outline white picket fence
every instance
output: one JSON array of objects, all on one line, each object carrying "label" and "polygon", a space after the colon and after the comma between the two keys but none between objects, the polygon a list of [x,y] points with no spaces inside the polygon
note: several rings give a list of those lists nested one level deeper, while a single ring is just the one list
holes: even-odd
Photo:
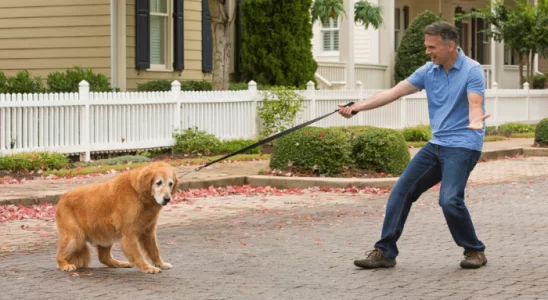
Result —
[{"label": "white picket fence", "polygon": [[[137,92],[95,93],[89,91],[89,84],[83,80],[78,93],[44,94],[0,94],[0,155],[32,151],[47,151],[71,154],[80,154],[82,160],[89,160],[91,153],[129,151],[174,146],[173,131],[194,127],[213,134],[221,139],[256,138],[260,129],[260,121],[257,116],[257,108],[261,105],[263,96],[254,82],[250,82],[248,91],[182,92],[179,81],[173,81],[171,92]],[[335,114],[312,125],[321,127],[367,125],[397,129],[429,122],[426,96],[423,91],[400,99],[388,105],[371,111],[362,112],[349,120]],[[495,87],[486,91],[486,109],[493,116],[487,120],[487,126],[498,125],[509,122],[535,122],[548,116],[548,90],[499,90]],[[305,98],[305,109],[298,115],[295,125],[336,110],[338,104],[358,101],[381,91],[379,90],[315,90],[314,84],[310,81],[307,90],[299,91]]]}]

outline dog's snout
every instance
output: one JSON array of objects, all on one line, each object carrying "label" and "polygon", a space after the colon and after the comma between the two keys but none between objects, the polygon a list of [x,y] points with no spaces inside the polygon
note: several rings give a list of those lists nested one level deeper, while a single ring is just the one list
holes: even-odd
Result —
[{"label": "dog's snout", "polygon": [[171,201],[171,197],[167,196],[166,197],[165,195],[163,199],[165,203],[167,203]]}]

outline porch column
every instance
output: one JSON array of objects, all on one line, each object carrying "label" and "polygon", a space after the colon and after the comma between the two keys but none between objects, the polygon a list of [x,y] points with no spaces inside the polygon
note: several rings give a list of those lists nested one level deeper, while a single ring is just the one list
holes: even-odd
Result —
[{"label": "porch column", "polygon": [[394,18],[395,4],[395,0],[379,0],[379,4],[382,8],[383,23],[379,28],[379,37],[380,37],[378,46],[379,48],[379,64],[387,66],[387,70],[385,73],[385,86],[378,88],[389,88],[394,85],[393,78],[395,59],[396,52],[394,48],[395,44],[395,37],[394,30],[395,22]]},{"label": "porch column", "polygon": [[342,16],[339,28],[339,57],[340,61],[346,63],[346,89],[355,89],[355,73],[354,50],[354,26],[355,28],[354,19],[354,0],[344,0],[343,4],[346,14],[346,18],[344,15]]},{"label": "porch column", "polygon": [[[491,78],[492,82],[488,85],[491,86],[495,86],[492,84],[498,82],[498,77],[497,73],[498,69],[497,62],[497,54],[496,56],[497,51],[497,47],[499,43],[498,43],[493,39],[491,39],[490,46],[490,55],[491,73],[492,71]],[[495,26],[491,24],[491,30],[495,30]],[[495,12],[493,7],[492,6],[492,10],[493,14]],[[499,0],[493,0],[493,4],[494,3]],[[504,63],[502,60],[502,64]]]},{"label": "porch column", "polygon": [[[538,65],[539,59],[538,53],[537,52],[534,56],[534,74],[538,73],[539,71]],[[536,7],[538,4],[538,0],[534,0],[534,6]],[[532,88],[532,84],[534,83],[530,83]]]}]

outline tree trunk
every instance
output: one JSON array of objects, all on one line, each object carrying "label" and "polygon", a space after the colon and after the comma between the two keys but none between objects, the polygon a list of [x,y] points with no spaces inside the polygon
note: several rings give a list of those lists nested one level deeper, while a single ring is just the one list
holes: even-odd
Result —
[{"label": "tree trunk", "polygon": [[527,72],[525,78],[525,82],[526,80],[528,84],[529,82],[529,87],[531,87],[531,80],[530,76],[531,72],[531,51],[530,51],[528,52],[527,53],[527,62],[526,60],[527,66]]},{"label": "tree trunk", "polygon": [[210,12],[211,20],[212,37],[213,47],[212,85],[212,90],[228,90],[230,69],[230,52],[231,48],[230,33],[230,26],[231,22],[225,4],[225,0],[209,0],[208,4]]},{"label": "tree trunk", "polygon": [[530,65],[529,82],[531,90],[533,88],[534,80],[534,62],[536,49],[533,49],[533,51],[531,51],[530,61]]}]

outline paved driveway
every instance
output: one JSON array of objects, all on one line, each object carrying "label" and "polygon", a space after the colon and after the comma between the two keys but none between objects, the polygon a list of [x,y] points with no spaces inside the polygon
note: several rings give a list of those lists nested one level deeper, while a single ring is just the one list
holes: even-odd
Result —
[{"label": "paved driveway", "polygon": [[[396,268],[387,270],[361,270],[354,267],[353,260],[362,257],[379,236],[387,194],[370,194],[363,191],[329,192],[310,190],[284,194],[251,192],[246,195],[231,195],[196,198],[175,205],[164,213],[159,233],[163,258],[174,265],[174,269],[154,275],[143,274],[135,269],[104,269],[94,256],[91,268],[71,273],[57,271],[55,261],[55,231],[45,237],[38,237],[41,244],[29,252],[22,247],[0,255],[0,299],[92,299],[96,298],[125,299],[442,299],[548,299],[548,200],[548,178],[542,177],[521,179],[508,183],[476,184],[467,190],[467,202],[479,236],[487,246],[488,265],[478,270],[463,270],[458,266],[463,253],[452,240],[437,202],[437,188],[430,190],[414,205],[399,246],[401,254]],[[114,257],[123,258],[120,250],[114,250]],[[18,228],[22,233],[29,230]]]}]

